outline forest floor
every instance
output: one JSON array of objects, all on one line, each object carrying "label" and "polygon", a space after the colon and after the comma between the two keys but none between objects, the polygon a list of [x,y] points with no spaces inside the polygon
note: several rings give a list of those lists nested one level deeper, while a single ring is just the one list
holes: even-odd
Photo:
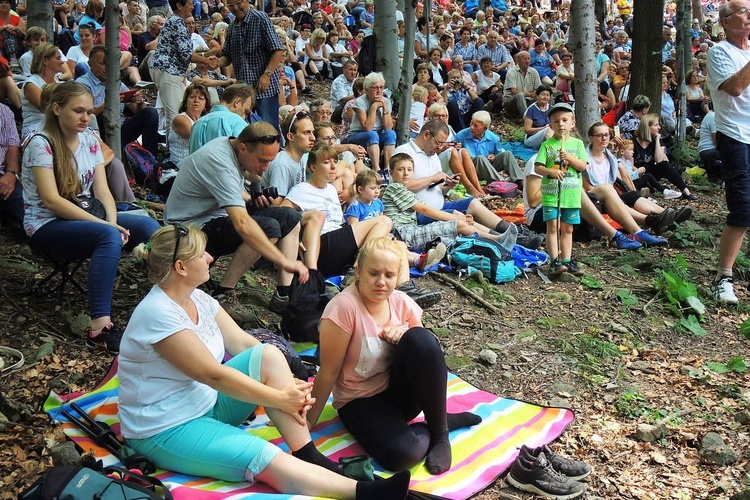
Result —
[{"label": "forest floor", "polygon": [[[694,218],[667,235],[671,246],[623,253],[609,247],[602,241],[574,245],[574,254],[584,265],[586,276],[547,284],[536,274],[523,275],[507,285],[493,285],[475,277],[461,278],[462,283],[501,311],[498,315],[430,275],[419,280],[419,286],[444,290],[443,306],[426,310],[423,322],[437,333],[452,371],[476,386],[504,397],[574,409],[577,418],[553,447],[594,466],[585,498],[727,498],[750,487],[750,347],[750,325],[744,323],[750,316],[750,257],[743,251],[735,269],[739,306],[721,307],[710,296],[725,208],[721,187],[695,178],[693,186],[701,201],[693,204]],[[52,425],[40,407],[51,388],[61,393],[91,390],[103,376],[113,359],[99,351],[85,350],[82,332],[86,318],[72,332],[70,322],[86,310],[86,298],[70,289],[59,306],[55,298],[24,295],[50,269],[29,249],[27,237],[7,223],[0,231],[0,345],[22,350],[27,362],[19,371],[0,373],[0,410],[10,422],[0,422],[0,499],[12,499],[51,465],[50,448],[64,439],[59,428]],[[266,264],[246,275],[228,309],[247,328],[280,322],[278,316],[264,309],[273,289],[272,269]],[[125,255],[114,292],[113,317],[124,327],[133,309],[149,288],[141,263]],[[735,454],[723,449],[726,465],[711,464],[700,454],[704,436],[709,432],[718,433]],[[511,488],[502,478],[474,498],[485,500],[501,498],[532,498]],[[636,438],[638,424],[654,424],[668,416],[663,437],[649,444]],[[495,352],[500,360],[494,365],[481,361],[479,353],[486,348]],[[492,201],[492,208],[511,207],[522,200]],[[681,201],[664,202],[676,208]],[[497,122],[492,129],[508,126]]]}]

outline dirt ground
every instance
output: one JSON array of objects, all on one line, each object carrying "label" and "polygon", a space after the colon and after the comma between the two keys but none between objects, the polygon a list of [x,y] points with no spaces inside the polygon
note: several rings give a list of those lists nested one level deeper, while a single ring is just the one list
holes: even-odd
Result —
[{"label": "dirt ground", "polygon": [[[492,285],[476,277],[460,277],[463,284],[501,311],[494,313],[431,275],[419,280],[419,286],[444,290],[443,305],[426,311],[423,323],[435,329],[452,370],[479,388],[504,396],[542,404],[569,405],[577,417],[554,448],[591,464],[596,471],[588,480],[587,498],[726,498],[750,486],[750,380],[745,363],[750,364],[750,333],[740,325],[750,317],[750,295],[747,290],[750,260],[744,252],[736,265],[739,306],[719,308],[710,296],[709,285],[714,276],[724,208],[723,193],[719,186],[695,179],[694,191],[700,196],[693,219],[669,234],[670,247],[629,252],[616,251],[600,241],[574,245],[574,253],[584,265],[585,278],[547,283],[531,272],[506,285]],[[49,448],[64,439],[40,408],[49,390],[84,391],[93,388],[109,366],[112,357],[85,348],[81,331],[70,333],[70,318],[86,311],[86,297],[69,289],[60,306],[55,298],[25,294],[50,268],[29,249],[26,236],[6,223],[0,232],[0,345],[22,350],[27,360],[21,370],[0,374],[0,410],[11,422],[0,422],[0,499],[12,499],[50,465]],[[280,318],[264,309],[273,289],[271,268],[266,265],[247,275],[228,309],[248,327],[278,323]],[[113,317],[124,327],[133,308],[149,289],[141,264],[125,256],[114,294]],[[717,432],[738,455],[734,464],[722,466],[703,463],[699,454],[702,438],[709,432]],[[635,438],[638,424],[652,423],[669,416],[664,437],[650,444]],[[476,499],[531,498],[498,480]],[[670,305],[669,297],[690,290],[707,307],[701,315],[685,300]],[[500,359],[493,366],[480,360],[480,350],[492,349]],[[522,202],[518,199],[492,203],[492,209]],[[676,208],[680,200],[664,202]]]}]

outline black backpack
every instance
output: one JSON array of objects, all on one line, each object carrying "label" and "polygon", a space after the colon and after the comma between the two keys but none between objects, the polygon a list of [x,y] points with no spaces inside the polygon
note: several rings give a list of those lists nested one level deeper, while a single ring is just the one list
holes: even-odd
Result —
[{"label": "black backpack", "polygon": [[376,44],[375,35],[371,35],[364,38],[359,51],[358,56],[359,69],[360,75],[366,76],[367,75],[375,70],[376,48]]},{"label": "black backpack", "polygon": [[310,269],[308,282],[301,284],[298,277],[295,273],[291,286],[288,305],[281,322],[281,332],[289,339],[296,342],[319,342],[319,324],[323,311],[329,300],[325,293],[325,285],[323,276],[319,271]]}]

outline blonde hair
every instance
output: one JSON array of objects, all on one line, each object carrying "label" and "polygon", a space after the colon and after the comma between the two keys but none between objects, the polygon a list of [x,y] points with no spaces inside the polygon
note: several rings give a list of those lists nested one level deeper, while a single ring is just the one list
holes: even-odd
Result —
[{"label": "blonde hair", "polygon": [[[161,284],[173,269],[176,260],[188,261],[203,254],[205,250],[207,238],[204,232],[192,225],[185,226],[169,225],[161,228],[152,235],[149,242],[140,244],[133,249],[132,253],[135,257],[143,259],[147,265],[148,279],[154,284]],[[187,230],[187,235],[180,235],[180,240],[175,259],[175,248],[180,228]]]},{"label": "blonde hair", "polygon": [[44,43],[36,47],[33,51],[32,62],[30,68],[31,74],[36,74],[41,75],[44,68],[44,61],[49,58],[57,55],[59,50],[56,46],[50,43]]},{"label": "blonde hair", "polygon": [[319,40],[317,39],[321,39],[325,42],[327,35],[325,31],[323,29],[317,28],[312,33],[310,38],[310,42],[313,42]]},{"label": "blonde hair", "polygon": [[354,182],[349,188],[350,197],[354,198],[358,196],[358,187],[365,187],[370,184],[373,183],[379,186],[382,184],[382,177],[375,171],[366,168],[359,172],[356,177]]},{"label": "blonde hair", "polygon": [[388,237],[377,237],[365,242],[358,252],[355,264],[355,268],[362,269],[368,258],[376,251],[385,251],[393,253],[400,262],[404,256],[403,251],[396,241],[392,240]]},{"label": "blonde hair", "polygon": [[652,113],[648,113],[642,117],[638,126],[636,130],[633,135],[637,139],[642,139],[648,142],[652,142],[653,138],[650,130],[650,126],[660,123],[660,118],[658,114]]},{"label": "blonde hair", "polygon": [[49,94],[49,102],[45,109],[45,121],[43,130],[52,147],[54,158],[54,172],[56,185],[60,196],[68,200],[77,200],[77,195],[81,192],[82,186],[78,172],[76,159],[73,152],[65,140],[60,124],[59,118],[54,111],[55,104],[60,107],[67,105],[72,99],[82,96],[91,96],[89,90],[82,84],[72,81],[57,84]]},{"label": "blonde hair", "polygon": [[412,101],[419,101],[424,98],[428,96],[428,92],[427,89],[421,86],[417,85],[415,85],[412,90]]}]

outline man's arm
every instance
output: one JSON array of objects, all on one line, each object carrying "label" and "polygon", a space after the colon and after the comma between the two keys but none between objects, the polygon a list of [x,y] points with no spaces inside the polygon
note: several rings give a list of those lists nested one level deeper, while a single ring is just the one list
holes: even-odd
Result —
[{"label": "man's arm", "polygon": [[738,97],[750,84],[750,63],[748,63],[737,72],[719,85],[718,89],[727,93],[733,97]]}]

